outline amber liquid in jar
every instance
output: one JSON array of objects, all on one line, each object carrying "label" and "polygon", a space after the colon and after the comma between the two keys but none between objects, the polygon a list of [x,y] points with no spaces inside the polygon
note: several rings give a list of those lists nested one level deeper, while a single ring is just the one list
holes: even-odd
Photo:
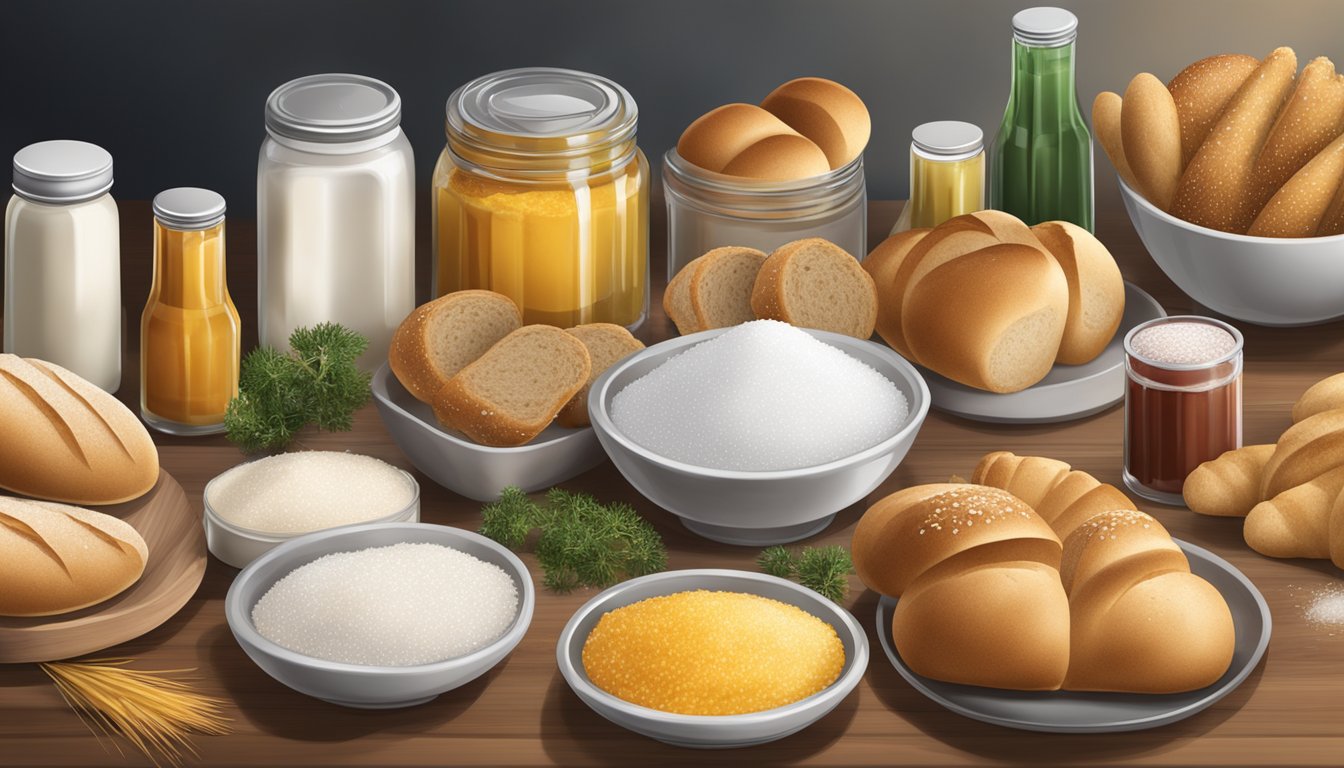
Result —
[{"label": "amber liquid in jar", "polygon": [[1164,504],[1183,505],[1182,490],[1185,479],[1200,464],[1242,446],[1242,336],[1232,325],[1202,317],[1170,317],[1144,323],[1130,332],[1125,339],[1127,383],[1125,403],[1126,420],[1124,481],[1131,490],[1144,498]]},{"label": "amber liquid in jar", "polygon": [[141,342],[142,416],[156,429],[177,434],[205,434],[221,431],[228,403],[238,392],[240,357],[240,318],[226,288],[224,222],[204,230],[180,231],[155,221],[155,271],[150,296],[142,317]]}]

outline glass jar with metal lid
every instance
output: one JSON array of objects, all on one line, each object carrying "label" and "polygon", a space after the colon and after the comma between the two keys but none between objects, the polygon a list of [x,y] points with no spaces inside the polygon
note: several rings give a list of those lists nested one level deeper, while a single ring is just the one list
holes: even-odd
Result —
[{"label": "glass jar with metal lid", "polygon": [[910,198],[893,232],[914,228],[935,227],[950,218],[985,209],[985,158],[982,130],[973,124],[959,121],[935,121],[918,125],[913,131],[910,152]]},{"label": "glass jar with metal lid", "polygon": [[335,321],[366,336],[371,344],[359,361],[364,368],[375,367],[385,360],[393,331],[414,307],[414,173],[412,148],[400,128],[401,102],[396,90],[376,79],[348,74],[321,74],[296,79],[277,88],[267,99],[265,114],[267,136],[260,150],[257,187],[258,223],[258,327],[261,343],[285,350],[292,330],[328,321]]},{"label": "glass jar with metal lid", "polygon": [[463,289],[488,289],[507,295],[519,305],[525,323],[545,323],[562,327],[605,321],[634,329],[646,319],[648,299],[648,163],[636,143],[637,107],[629,92],[611,80],[583,72],[551,68],[525,68],[485,75],[457,89],[446,103],[446,144],[433,174],[434,258],[433,292],[436,296]]},{"label": "glass jar with metal lid", "polygon": [[805,237],[819,237],[829,240],[860,259],[867,253],[867,199],[862,155],[845,165],[823,174],[799,180],[775,181],[743,178],[711,172],[682,159],[674,146],[664,156],[663,179],[668,215],[668,279],[689,262],[716,247],[732,245],[752,247],[768,253],[783,244]]}]

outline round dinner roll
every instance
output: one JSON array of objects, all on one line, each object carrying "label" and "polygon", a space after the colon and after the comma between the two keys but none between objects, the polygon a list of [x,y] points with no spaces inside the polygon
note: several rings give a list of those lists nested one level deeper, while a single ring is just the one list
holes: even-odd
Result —
[{"label": "round dinner roll", "polygon": [[735,103],[719,107],[701,116],[685,129],[677,143],[677,152],[684,160],[711,172],[770,180],[784,180],[808,177],[828,172],[829,166],[821,149],[769,112],[755,105]]},{"label": "round dinner roll", "polygon": [[803,77],[785,83],[766,96],[760,105],[822,148],[831,170],[843,167],[862,154],[871,135],[871,121],[869,113],[862,100],[849,88],[830,80],[814,77]]},{"label": "round dinner roll", "polygon": [[1032,226],[1032,232],[1063,269],[1068,284],[1069,298],[1068,314],[1056,361],[1068,365],[1080,365],[1095,359],[1108,345],[1119,327],[1124,313],[1125,293],[1123,279],[1114,259],[1102,243],[1088,231],[1069,222],[1051,221]]}]

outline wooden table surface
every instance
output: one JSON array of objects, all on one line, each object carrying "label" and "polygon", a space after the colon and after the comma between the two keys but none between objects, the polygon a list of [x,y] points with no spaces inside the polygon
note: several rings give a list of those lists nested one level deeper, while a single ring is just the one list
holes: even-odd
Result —
[{"label": "wooden table surface", "polygon": [[[556,595],[539,588],[535,618],[524,640],[507,660],[472,684],[412,709],[379,712],[344,709],[295,693],[263,674],[235,644],[223,616],[223,597],[237,571],[212,558],[198,594],[177,616],[146,636],[100,654],[134,658],[139,669],[199,669],[199,690],[226,698],[234,734],[197,739],[201,764],[331,765],[508,764],[729,764],[753,762],[818,764],[1115,763],[1214,765],[1344,763],[1344,636],[1307,623],[1303,612],[1312,592],[1339,584],[1339,573],[1326,562],[1265,560],[1243,546],[1238,521],[1201,518],[1185,510],[1140,503],[1180,537],[1210,548],[1243,570],[1263,592],[1273,612],[1274,634],[1266,658],[1237,691],[1201,714],[1162,729],[1113,735],[1047,735],[1007,730],[950,714],[909,688],[884,657],[872,625],[877,598],[854,578],[847,606],[869,631],[871,662],[860,687],[826,718],[788,739],[744,750],[693,752],[666,746],[623,730],[593,713],[567,688],[555,665],[555,643],[565,621],[593,592]],[[931,412],[908,458],[868,502],[906,486],[968,474],[980,455],[998,449],[1056,457],[1118,485],[1121,465],[1122,406],[1064,426],[1003,426],[979,424]],[[0,667],[0,764],[88,765],[144,763],[133,751],[122,757],[91,735],[34,665]],[[1245,442],[1272,442],[1288,424],[1290,404],[1309,384],[1340,369],[1344,325],[1275,331],[1236,323],[1246,335]],[[753,570],[757,550],[717,544],[692,536],[671,516],[640,497],[608,462],[564,485],[634,505],[665,536],[670,568],[729,567]],[[1141,246],[1121,208],[1112,200],[1098,210],[1099,234],[1117,258],[1126,277],[1151,292],[1171,313],[1201,311],[1160,273]],[[204,483],[245,458],[222,437],[187,439],[157,435],[163,466],[181,482],[199,515]],[[134,331],[149,286],[149,206],[121,203],[125,305]],[[246,347],[255,342],[255,229],[251,220],[229,219],[230,286],[247,328]],[[303,435],[303,448],[353,450],[411,469],[370,406],[359,412],[353,433]],[[421,477],[423,521],[476,529],[480,504],[462,499]],[[654,302],[644,341],[665,339],[673,333],[660,308],[663,262],[662,205],[654,203]],[[810,543],[847,544],[867,501],[842,511],[833,525]],[[138,388],[133,331],[120,396],[136,411]],[[870,224],[875,243],[900,211],[898,203],[873,203]],[[427,275],[426,218],[422,218],[419,275]],[[523,556],[536,575],[536,558]]]}]

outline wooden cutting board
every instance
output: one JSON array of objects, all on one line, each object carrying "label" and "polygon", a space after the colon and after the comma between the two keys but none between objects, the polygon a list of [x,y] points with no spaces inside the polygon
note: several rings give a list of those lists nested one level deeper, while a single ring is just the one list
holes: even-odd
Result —
[{"label": "wooden cutting board", "polygon": [[125,520],[143,536],[150,554],[142,577],[125,591],[99,604],[65,614],[42,617],[0,617],[0,663],[21,663],[63,660],[95,652],[137,638],[162,624],[181,609],[198,588],[206,568],[206,541],[200,516],[193,511],[180,484],[162,469],[156,484],[150,492],[130,502],[89,508]]}]

